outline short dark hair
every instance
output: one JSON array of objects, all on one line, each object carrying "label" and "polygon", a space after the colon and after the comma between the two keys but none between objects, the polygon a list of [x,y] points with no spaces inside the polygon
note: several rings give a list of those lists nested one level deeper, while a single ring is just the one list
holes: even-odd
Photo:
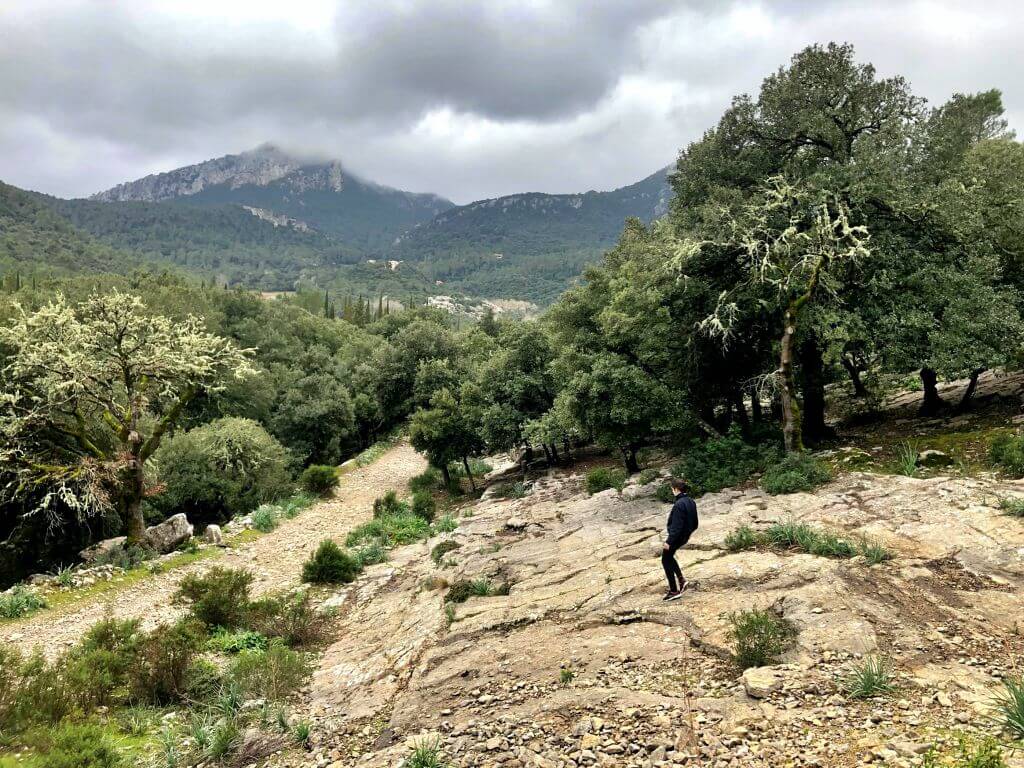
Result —
[{"label": "short dark hair", "polygon": [[672,477],[668,479],[670,488],[678,490],[684,493],[689,493],[689,488],[688,484],[684,479],[677,477]]}]

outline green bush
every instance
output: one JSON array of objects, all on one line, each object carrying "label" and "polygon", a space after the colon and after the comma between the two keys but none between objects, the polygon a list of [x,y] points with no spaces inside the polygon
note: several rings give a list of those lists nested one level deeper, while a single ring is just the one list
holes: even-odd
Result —
[{"label": "green bush", "polygon": [[724,544],[727,550],[731,552],[735,552],[754,548],[760,543],[760,536],[748,525],[742,525],[727,534],[724,540]]},{"label": "green bush", "polygon": [[191,520],[223,520],[248,513],[262,503],[275,500],[288,492],[290,484],[290,459],[286,449],[255,421],[232,417],[217,420],[166,440],[154,457],[159,477],[166,490],[151,500],[151,504],[165,515],[186,511]]},{"label": "green bush", "polygon": [[526,485],[520,480],[515,482],[510,482],[502,483],[496,486],[494,492],[496,497],[510,499],[516,499],[525,497],[528,491]]},{"label": "green bush", "polygon": [[428,522],[432,522],[436,513],[436,502],[430,493],[425,491],[420,491],[413,494],[412,498],[411,509],[412,513]]},{"label": "green bush", "polygon": [[1002,724],[1007,731],[1013,734],[1014,738],[1018,740],[1024,739],[1024,678],[1009,678],[1004,681],[1003,689],[997,696],[995,700],[996,711]]},{"label": "green bush", "polygon": [[731,614],[729,618],[731,626],[730,635],[735,644],[734,659],[740,669],[763,666],[776,663],[779,657],[788,647],[794,634],[792,627],[784,620],[767,610],[755,609],[741,611]]},{"label": "green bush", "polygon": [[607,489],[614,488],[621,491],[624,485],[627,476],[624,470],[614,468],[602,467],[597,467],[586,474],[586,489],[589,494],[593,494]]},{"label": "green bush", "polygon": [[384,517],[405,515],[409,512],[408,505],[400,500],[395,490],[388,490],[382,497],[378,497],[374,502],[373,507],[374,518],[377,519]]},{"label": "green bush", "polygon": [[258,631],[270,638],[278,638],[288,645],[295,647],[307,647],[315,645],[327,639],[329,634],[330,615],[316,609],[308,592],[303,590],[290,594],[265,597],[250,604],[250,624],[253,630]]},{"label": "green bush", "polygon": [[279,509],[276,505],[268,504],[263,504],[253,511],[250,517],[252,526],[254,529],[264,533],[268,533],[274,530],[279,525],[281,514]]},{"label": "green bush", "polygon": [[361,566],[364,567],[386,562],[388,558],[387,550],[381,545],[379,541],[375,541],[359,548],[356,552],[356,556]]},{"label": "green bush", "polygon": [[794,549],[818,556],[842,558],[851,558],[857,553],[853,544],[828,531],[820,530],[804,523],[786,522],[771,525],[764,533],[765,540],[773,546]]},{"label": "green bush", "polygon": [[1019,434],[999,433],[991,442],[989,455],[992,462],[1015,477],[1024,476],[1024,435]]},{"label": "green bush", "polygon": [[434,563],[440,565],[446,554],[462,547],[459,543],[449,539],[438,543],[431,549],[431,558]]},{"label": "green bush", "polygon": [[843,682],[843,687],[849,697],[863,699],[890,694],[895,690],[890,667],[882,658],[875,656],[868,656],[855,665]]},{"label": "green bush", "polygon": [[971,740],[961,737],[954,754],[943,758],[934,747],[926,753],[921,768],[1007,768],[1000,745],[990,737],[979,740]]},{"label": "green bush", "polygon": [[45,600],[30,589],[22,585],[17,585],[7,592],[0,595],[0,618],[6,618],[10,619],[22,617],[47,606]]},{"label": "green bush", "polygon": [[67,723],[45,731],[35,732],[29,742],[29,746],[41,755],[31,761],[31,768],[120,768],[126,765],[125,760],[106,731],[94,724],[77,724]]},{"label": "green bush", "polygon": [[669,484],[664,483],[659,485],[655,492],[654,497],[657,501],[664,503],[672,503],[676,497]]},{"label": "green bush", "polygon": [[147,634],[139,644],[137,656],[131,670],[129,683],[133,699],[157,705],[164,705],[184,699],[188,687],[190,672],[204,643],[202,627],[193,621],[186,619],[170,625],[160,625]]},{"label": "green bush", "polygon": [[652,468],[648,468],[641,471],[638,477],[638,481],[642,486],[653,482],[658,479],[661,475],[659,470]]},{"label": "green bush", "polygon": [[465,579],[461,579],[451,584],[445,597],[445,602],[450,603],[462,603],[469,599],[474,594],[473,589],[472,581]]},{"label": "green bush", "polygon": [[806,453],[788,455],[780,461],[769,466],[764,472],[761,482],[761,488],[771,495],[784,494],[812,490],[832,479],[832,471],[828,464]]},{"label": "green bush", "polygon": [[192,614],[208,628],[221,627],[227,629],[234,629],[244,625],[249,601],[250,587],[253,581],[253,576],[249,571],[229,569],[217,565],[203,575],[188,574],[181,582],[175,600],[190,603]]},{"label": "green bush", "polygon": [[302,581],[309,583],[329,583],[334,584],[349,583],[355,580],[362,568],[359,558],[343,550],[330,539],[326,539],[321,542],[313,556],[304,563],[302,571]]},{"label": "green bush", "polygon": [[111,565],[124,570],[129,570],[139,567],[143,563],[156,557],[157,553],[151,549],[137,544],[123,547],[115,547],[95,559],[92,565]]},{"label": "green bush", "polygon": [[416,493],[422,491],[431,491],[439,488],[442,484],[442,480],[440,472],[435,467],[429,467],[422,474],[412,477],[408,483],[408,488],[411,493]]},{"label": "green bush", "polygon": [[762,471],[779,457],[779,450],[773,445],[748,443],[743,439],[739,426],[733,426],[725,436],[691,444],[684,452],[682,460],[673,468],[673,475],[685,478],[695,496],[743,484],[754,474]]},{"label": "green bush", "polygon": [[269,641],[267,637],[261,633],[250,630],[229,631],[222,629],[217,629],[207,642],[207,648],[216,652],[231,654],[237,654],[244,650],[266,650]]},{"label": "green bush", "polygon": [[252,698],[266,698],[277,701],[285,699],[303,684],[311,671],[309,660],[300,652],[290,649],[282,641],[274,639],[266,650],[254,650],[241,652],[231,668],[231,676],[238,684],[246,696]]},{"label": "green bush", "polygon": [[1013,517],[1024,518],[1024,497],[999,497],[998,503],[1001,510],[1006,514]]},{"label": "green bush", "polygon": [[434,527],[434,531],[440,533],[450,533],[454,531],[458,528],[458,522],[452,515],[446,514],[438,520]]},{"label": "green bush", "polygon": [[123,620],[107,617],[92,626],[86,633],[80,644],[69,652],[64,661],[67,678],[76,691],[76,695],[84,711],[91,711],[95,706],[110,706],[116,696],[126,694],[136,666],[141,646],[147,637],[140,631],[138,620]]},{"label": "green bush", "polygon": [[300,486],[306,491],[313,494],[323,496],[334,490],[339,485],[339,479],[336,467],[325,465],[311,465],[304,470],[300,477]]},{"label": "green bush", "polygon": [[186,674],[184,690],[186,702],[199,702],[212,700],[221,689],[223,682],[221,672],[217,665],[204,658],[196,658],[190,666]]},{"label": "green bush", "polygon": [[402,514],[381,516],[350,531],[346,539],[346,545],[352,549],[376,542],[386,548],[408,544],[429,537],[431,533],[430,524],[421,518],[406,512]]}]

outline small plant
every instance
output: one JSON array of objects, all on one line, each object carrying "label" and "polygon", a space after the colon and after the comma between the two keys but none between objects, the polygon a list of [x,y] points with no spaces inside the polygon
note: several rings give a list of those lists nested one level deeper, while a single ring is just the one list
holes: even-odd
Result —
[{"label": "small plant", "polygon": [[207,642],[207,648],[216,652],[231,654],[236,654],[246,650],[265,650],[268,645],[268,638],[261,633],[247,630],[233,632],[222,629],[218,629]]},{"label": "small plant", "polygon": [[338,486],[339,480],[336,467],[325,465],[310,465],[302,473],[298,482],[301,488],[311,494],[319,496],[326,496]]},{"label": "small plant", "polygon": [[989,455],[992,462],[1013,476],[1018,477],[1024,476],[1024,435],[1019,434],[1001,433],[991,441]]},{"label": "small plant", "polygon": [[388,557],[387,550],[381,545],[379,541],[374,541],[360,548],[356,553],[359,562],[361,567],[365,567],[382,563],[387,561]]},{"label": "small plant", "polygon": [[249,602],[249,592],[254,576],[247,571],[230,569],[215,566],[202,576],[189,574],[181,582],[175,597],[177,601],[191,603],[193,615],[208,628],[222,627],[226,629],[235,629],[245,622],[247,609]]},{"label": "small plant", "polygon": [[768,610],[754,609],[736,612],[730,615],[729,619],[731,626],[730,635],[735,644],[734,659],[740,669],[763,666],[776,663],[779,656],[788,648],[794,633],[792,628],[787,622]]},{"label": "small plant", "polygon": [[786,522],[772,525],[764,533],[765,540],[773,546],[797,550],[818,556],[842,558],[853,557],[856,551],[854,545],[831,532],[820,530],[804,523]]},{"label": "small plant", "polygon": [[288,645],[294,647],[308,647],[320,643],[329,636],[331,614],[316,609],[308,591],[303,590],[290,594],[266,597],[250,604],[250,625],[268,637],[279,638]]},{"label": "small plant", "polygon": [[647,468],[640,472],[638,478],[638,482],[642,485],[646,485],[653,482],[658,479],[661,475],[659,470],[652,468]]},{"label": "small plant", "polygon": [[803,491],[810,491],[832,479],[832,471],[828,464],[806,453],[788,455],[780,461],[767,467],[761,479],[761,487],[768,493],[774,495],[785,494]]},{"label": "small plant", "polygon": [[498,498],[513,499],[524,498],[528,492],[527,486],[521,481],[517,481],[513,483],[501,483],[495,487],[494,493]]},{"label": "small plant", "polygon": [[429,467],[424,472],[411,478],[408,483],[408,488],[410,492],[414,494],[418,492],[435,490],[441,487],[441,474],[435,467]]},{"label": "small plant", "polygon": [[183,700],[188,689],[190,673],[203,643],[202,627],[186,618],[174,624],[157,626],[143,638],[139,644],[136,658],[130,670],[129,687],[135,700],[161,705]]},{"label": "small plant", "polygon": [[893,555],[889,550],[879,543],[863,538],[858,545],[858,551],[866,560],[870,565],[877,565],[892,559]]},{"label": "small plant", "polygon": [[671,488],[667,483],[664,483],[659,485],[654,494],[654,498],[658,501],[664,503],[670,503],[674,501],[675,496]]},{"label": "small plant", "polygon": [[472,581],[465,579],[460,579],[450,586],[445,598],[445,602],[450,603],[461,603],[466,601],[474,594],[473,590]]},{"label": "small plant", "polygon": [[455,620],[456,614],[454,606],[450,603],[446,603],[444,607],[445,627],[446,628],[450,627]]},{"label": "small plant", "polygon": [[436,511],[437,506],[435,500],[428,491],[418,491],[412,495],[411,509],[412,514],[429,522],[433,521]]},{"label": "small plant", "polygon": [[895,466],[897,473],[909,477],[915,477],[918,473],[918,449],[916,445],[908,441],[904,441],[897,445],[895,453]]},{"label": "small plant", "polygon": [[22,585],[18,585],[4,593],[0,594],[0,618],[14,619],[22,617],[48,606],[46,601],[29,588]]},{"label": "small plant", "polygon": [[375,499],[373,506],[374,519],[378,519],[383,517],[404,515],[408,513],[408,504],[399,500],[395,490],[389,490],[381,497]]},{"label": "small plant", "polygon": [[842,682],[847,695],[853,698],[863,699],[890,694],[895,690],[890,667],[882,658],[875,656],[868,656],[854,666],[848,675]]},{"label": "small plant", "polygon": [[414,746],[410,755],[402,764],[403,768],[448,768],[448,765],[441,757],[439,740],[420,742]]},{"label": "small plant", "polygon": [[1000,509],[1007,515],[1015,517],[1024,518],[1024,497],[999,497],[998,502]]},{"label": "small plant", "polygon": [[32,762],[33,768],[121,768],[126,765],[125,760],[107,733],[97,725],[87,724],[62,724],[54,728],[32,734],[29,745],[41,755]]},{"label": "small plant", "polygon": [[997,714],[997,721],[1018,740],[1024,739],[1024,678],[1009,678],[1004,681],[1003,689],[996,697],[993,703]]},{"label": "small plant", "polygon": [[276,506],[269,504],[263,504],[254,511],[251,515],[251,523],[253,528],[264,533],[268,533],[274,530],[279,525],[280,512]]},{"label": "small plant", "polygon": [[241,742],[241,733],[238,725],[234,719],[225,718],[216,722],[211,730],[205,755],[211,760],[220,761],[234,751]]},{"label": "small plant", "polygon": [[293,519],[303,510],[312,505],[316,499],[315,495],[304,492],[300,492],[295,494],[278,506],[281,515],[287,519]]},{"label": "small plant", "polygon": [[775,445],[753,444],[745,441],[738,426],[734,425],[727,435],[691,444],[685,451],[682,459],[672,470],[673,475],[686,478],[695,496],[743,484],[754,474],[761,471],[778,458],[779,452]]},{"label": "small plant", "polygon": [[55,578],[55,582],[59,587],[67,589],[74,586],[74,576],[76,569],[74,565],[70,565],[65,567],[59,567],[54,574]]},{"label": "small plant", "polygon": [[472,596],[487,597],[495,594],[495,589],[487,578],[479,578],[471,581],[470,586]]},{"label": "small plant", "polygon": [[297,745],[304,747],[308,747],[310,743],[311,731],[311,726],[307,721],[302,721],[297,723],[292,730],[292,738]]},{"label": "small plant", "polygon": [[748,525],[743,525],[728,533],[724,540],[724,544],[727,550],[731,552],[737,552],[754,548],[759,544],[761,540],[757,533]]},{"label": "small plant", "polygon": [[303,654],[287,647],[282,641],[274,639],[265,651],[243,651],[237,658],[231,669],[231,676],[247,696],[255,698],[260,697],[279,701],[284,699],[303,684],[309,674],[311,668],[308,660]]},{"label": "small plant", "polygon": [[961,736],[954,754],[945,758],[941,756],[934,746],[925,754],[922,768],[1007,768],[1001,748],[993,738],[986,738],[979,741],[972,741]]},{"label": "small plant", "polygon": [[462,548],[460,544],[452,540],[444,540],[435,545],[431,551],[431,560],[437,565],[441,564],[446,554],[457,549]]},{"label": "small plant", "polygon": [[124,570],[131,570],[138,567],[148,560],[153,559],[157,554],[154,550],[137,545],[122,547],[115,547],[95,559],[92,565],[111,565]]},{"label": "small plant", "polygon": [[570,666],[564,666],[560,668],[559,675],[559,683],[564,686],[571,684],[574,680],[576,676],[576,671]]},{"label": "small plant", "polygon": [[621,492],[627,477],[625,471],[620,469],[604,467],[597,467],[586,474],[586,489],[589,494],[594,494],[607,489],[614,488]]},{"label": "small plant", "polygon": [[329,583],[333,584],[350,583],[361,573],[362,564],[359,558],[343,550],[330,539],[325,539],[320,544],[313,556],[303,565],[302,574],[302,581],[309,583]]},{"label": "small plant", "polygon": [[454,531],[458,528],[458,522],[452,515],[444,515],[434,524],[434,530],[439,533],[450,533]]},{"label": "small plant", "polygon": [[370,521],[353,529],[346,538],[346,545],[351,548],[357,548],[375,542],[386,548],[405,545],[431,536],[431,525],[424,520],[406,512],[399,515],[386,515]]}]

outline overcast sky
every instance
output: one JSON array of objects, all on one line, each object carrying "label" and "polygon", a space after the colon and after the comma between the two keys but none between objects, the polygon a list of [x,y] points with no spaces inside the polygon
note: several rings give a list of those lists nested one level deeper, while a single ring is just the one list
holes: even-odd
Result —
[{"label": "overcast sky", "polygon": [[904,74],[918,94],[936,104],[953,93],[1002,88],[1011,125],[1024,134],[1024,4],[1016,0],[842,2],[838,0],[731,2],[723,0],[4,0],[0,5],[0,180],[61,196],[83,196],[130,179],[273,142],[287,148],[332,156],[365,178],[412,191],[433,191],[460,202],[522,191],[574,192],[627,185],[673,161],[679,149],[714,124],[734,94],[756,91],[763,77],[807,44],[833,40],[854,42],[860,59],[874,62],[882,75]]}]

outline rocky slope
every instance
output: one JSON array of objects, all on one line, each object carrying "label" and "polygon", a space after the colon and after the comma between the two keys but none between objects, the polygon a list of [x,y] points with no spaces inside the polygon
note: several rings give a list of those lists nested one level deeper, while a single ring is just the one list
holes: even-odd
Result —
[{"label": "rocky slope", "polygon": [[[654,485],[586,496],[579,475],[555,474],[537,481],[528,497],[516,500],[486,499],[466,509],[457,532],[401,549],[330,599],[343,616],[339,640],[326,651],[303,706],[314,725],[313,754],[281,756],[276,765],[396,766],[415,743],[437,743],[452,766],[789,766],[920,765],[926,746],[961,729],[991,730],[989,701],[1002,676],[1020,671],[1024,640],[1024,523],[997,510],[996,495],[1024,494],[1024,484],[944,476],[925,480],[851,473],[812,494],[770,497],[755,489],[721,492],[700,499],[701,527],[681,556],[684,572],[698,587],[678,602],[660,602],[663,579],[657,555],[666,507],[651,498]],[[743,523],[759,528],[791,519],[877,539],[896,554],[881,565],[767,550],[730,553],[724,546],[725,535]],[[730,659],[729,613],[751,607],[772,608],[796,628],[795,643],[777,665],[740,675]],[[865,701],[848,699],[840,682],[856,659],[878,653],[894,665],[899,689],[892,696]],[[445,611],[444,584],[465,578],[510,585],[508,595],[472,598]],[[459,545],[436,567],[429,556],[431,547],[448,537]]]}]

